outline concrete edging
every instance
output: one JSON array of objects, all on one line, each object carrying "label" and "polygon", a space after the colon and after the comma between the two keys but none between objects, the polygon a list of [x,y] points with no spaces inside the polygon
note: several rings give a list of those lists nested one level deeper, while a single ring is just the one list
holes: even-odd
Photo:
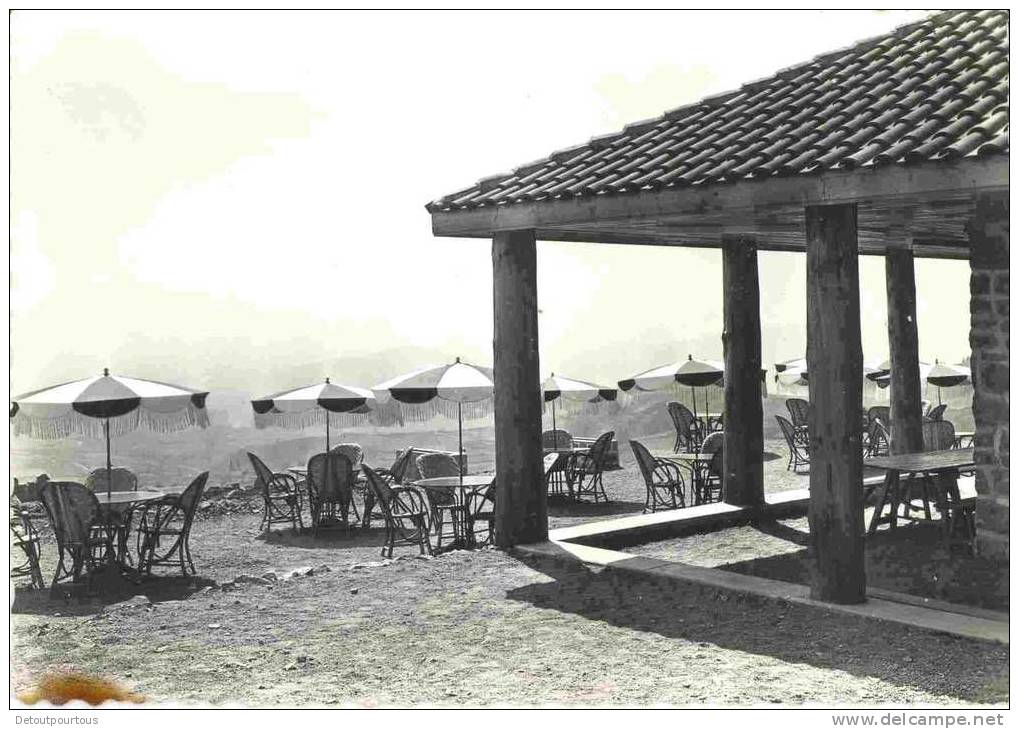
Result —
[{"label": "concrete edging", "polygon": [[759,509],[718,504],[612,519],[553,530],[546,542],[514,547],[513,552],[525,557],[552,560],[560,563],[590,566],[657,579],[667,579],[717,590],[803,605],[833,613],[853,615],[961,637],[1009,645],[1009,616],[1004,613],[948,603],[880,589],[868,589],[868,599],[864,604],[844,605],[813,600],[807,586],[712,568],[705,568],[674,561],[635,556],[606,546],[650,541],[693,531],[714,530],[749,521],[756,516],[794,516],[805,512],[809,498],[804,490],[774,494],[765,506]]}]

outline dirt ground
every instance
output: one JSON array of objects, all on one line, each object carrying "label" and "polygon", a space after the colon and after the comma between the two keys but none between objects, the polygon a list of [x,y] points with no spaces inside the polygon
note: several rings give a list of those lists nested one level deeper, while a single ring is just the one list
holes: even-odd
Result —
[{"label": "dirt ground", "polygon": [[[255,705],[529,705],[848,704],[1004,702],[1008,700],[1008,648],[791,606],[733,600],[598,571],[524,563],[494,549],[455,551],[430,559],[418,558],[414,548],[401,548],[392,562],[379,557],[382,529],[325,535],[258,534],[259,516],[248,511],[196,521],[191,545],[201,578],[187,581],[169,572],[130,591],[87,602],[52,600],[44,593],[17,587],[12,613],[12,688],[16,694],[30,689],[43,675],[65,668],[106,676],[153,701]],[[624,469],[605,478],[612,504],[553,506],[550,527],[641,511],[645,494],[635,469],[624,456]],[[802,479],[785,475],[784,460],[767,463],[769,488],[795,488]],[[114,607],[133,594],[147,594],[148,604]],[[52,545],[44,545],[47,574],[52,572]],[[258,580],[272,570],[276,579]]]}]

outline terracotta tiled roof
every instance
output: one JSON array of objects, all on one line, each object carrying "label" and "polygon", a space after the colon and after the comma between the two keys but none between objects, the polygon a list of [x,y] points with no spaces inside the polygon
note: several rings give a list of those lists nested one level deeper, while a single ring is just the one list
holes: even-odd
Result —
[{"label": "terracotta tiled roof", "polygon": [[779,72],[770,78],[745,85],[738,90],[667,112],[658,118],[629,125],[620,133],[602,136],[504,174],[483,179],[474,186],[428,204],[430,212],[680,186],[712,185],[783,175],[810,175],[832,170],[955,159],[961,157],[1009,154],[1009,108],[1008,11],[949,11]]}]

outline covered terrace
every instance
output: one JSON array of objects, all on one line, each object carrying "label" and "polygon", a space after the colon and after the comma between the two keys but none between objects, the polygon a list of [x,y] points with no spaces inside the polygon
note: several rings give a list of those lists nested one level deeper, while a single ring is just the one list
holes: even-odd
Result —
[{"label": "covered terrace", "polygon": [[919,451],[920,409],[914,258],[925,257],[971,261],[971,341],[975,394],[978,535],[981,549],[1008,555],[1008,13],[1004,11],[950,11],[803,63],[729,93],[704,99],[492,177],[428,204],[434,236],[491,238],[494,279],[494,350],[498,544],[504,547],[543,541],[548,537],[546,493],[542,473],[536,281],[536,240],[717,248],[723,259],[725,390],[725,502],[753,508],[764,504],[758,250],[803,252],[807,257],[807,313],[811,456],[809,514],[814,557],[812,598],[839,604],[866,600],[860,406],[862,375],[858,255],[878,255],[886,258],[893,452]]}]

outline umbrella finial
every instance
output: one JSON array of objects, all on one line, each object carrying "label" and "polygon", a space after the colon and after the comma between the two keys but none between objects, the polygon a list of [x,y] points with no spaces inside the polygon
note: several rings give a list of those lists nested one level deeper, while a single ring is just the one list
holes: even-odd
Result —
[{"label": "umbrella finial", "polygon": [[455,363],[460,363],[460,358],[458,355],[455,359]]},{"label": "umbrella finial", "polygon": [[688,361],[692,361],[692,354],[688,354]]},{"label": "umbrella finial", "polygon": [[325,384],[330,384],[330,379],[331,378],[327,377],[325,379]]},{"label": "umbrella finial", "polygon": [[109,376],[109,372],[108,368],[105,368],[104,366],[103,375],[104,376],[108,377]]}]

